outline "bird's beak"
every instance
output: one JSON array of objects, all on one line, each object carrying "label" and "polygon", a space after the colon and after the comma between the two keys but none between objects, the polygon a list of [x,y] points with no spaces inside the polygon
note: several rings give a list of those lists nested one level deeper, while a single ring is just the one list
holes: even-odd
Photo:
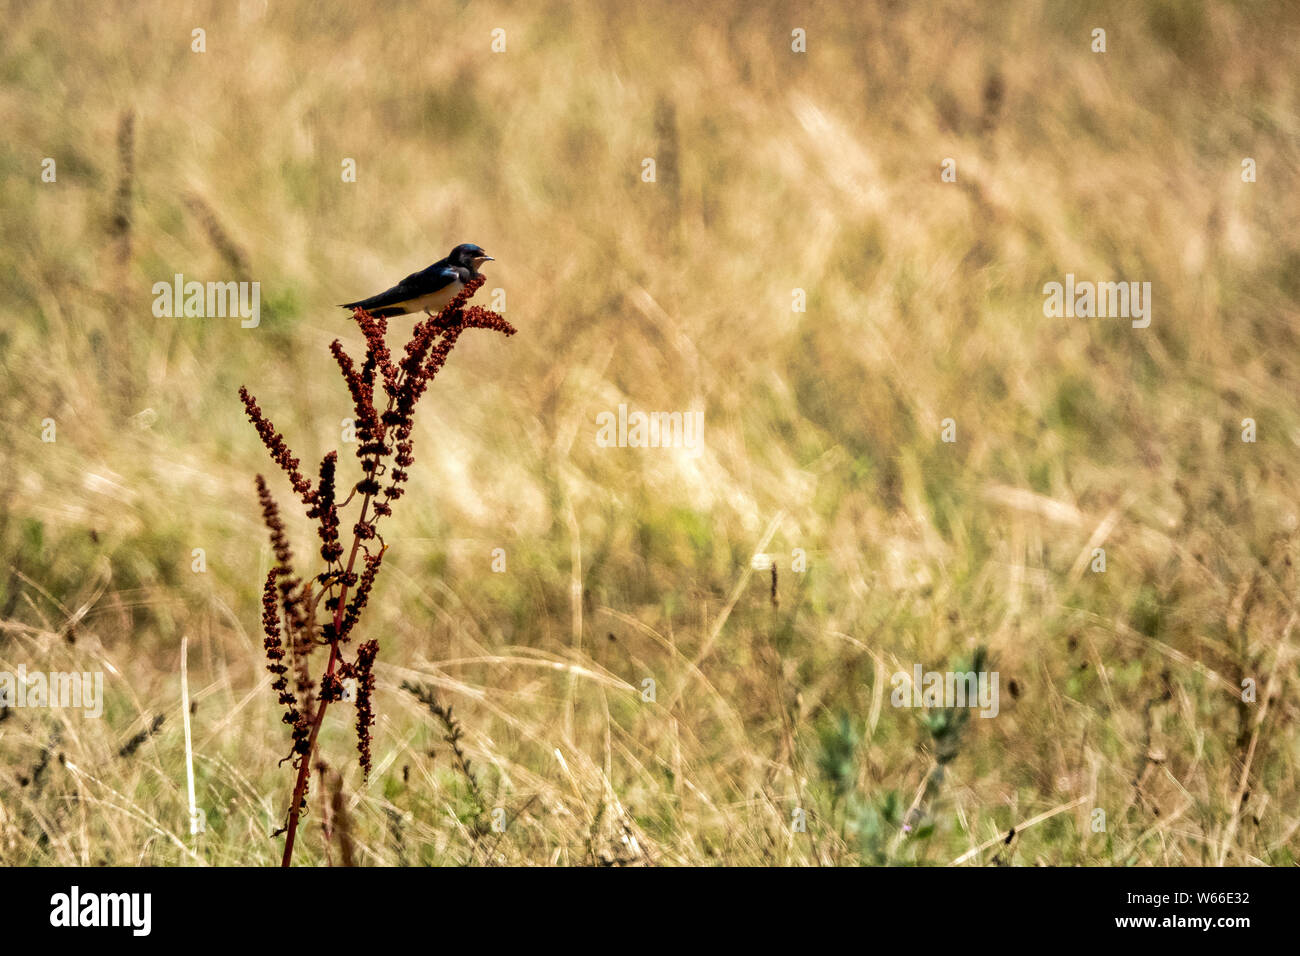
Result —
[{"label": "bird's beak", "polygon": [[495,261],[494,257],[488,256],[482,256],[484,257],[480,257],[482,262],[483,261]]}]

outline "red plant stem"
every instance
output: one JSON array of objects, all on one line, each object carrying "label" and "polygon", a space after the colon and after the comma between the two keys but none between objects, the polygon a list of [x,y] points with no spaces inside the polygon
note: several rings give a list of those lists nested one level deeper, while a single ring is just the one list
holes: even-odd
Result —
[{"label": "red plant stem", "polygon": [[[320,698],[307,745],[307,753],[301,756],[295,783],[286,831],[286,840],[281,866],[290,867],[301,810],[310,774],[310,766],[315,752],[318,735],[330,700]],[[333,636],[329,658],[321,686],[330,688],[339,656],[338,648],[346,605],[348,581],[352,575],[362,538],[359,532],[354,531],[354,537],[345,572],[341,580],[338,601],[334,611]],[[387,411],[393,411],[395,398],[408,376],[400,375],[396,383],[396,389],[388,396]],[[358,525],[364,525],[374,492],[363,497]],[[374,453],[373,462],[378,465],[379,453]],[[365,473],[373,476],[375,472],[371,469]],[[384,434],[376,437],[382,443]]]},{"label": "red plant stem", "polygon": [[[292,797],[286,833],[286,841],[281,865],[284,869],[290,866],[301,809],[310,773],[310,762],[314,754],[317,740],[329,701],[321,698],[308,740],[308,752],[303,756],[299,765]],[[334,611],[333,628],[334,635],[322,687],[330,686],[338,658],[338,645],[345,611],[349,580],[352,574],[361,543],[361,535],[354,530],[354,538],[346,568],[341,580],[337,604]],[[373,493],[367,493],[363,498],[358,525],[364,525]],[[394,404],[394,397],[390,394],[386,410],[391,411]],[[379,454],[375,453],[373,460],[377,463]],[[365,474],[375,474],[370,470]]]},{"label": "red plant stem", "polygon": [[[286,832],[286,841],[281,865],[286,868],[290,866],[301,809],[310,773],[310,762],[315,752],[316,743],[329,701],[321,698],[308,740],[308,753],[303,756],[299,765],[294,787]],[[338,645],[345,611],[349,580],[352,574],[361,543],[361,535],[354,531],[354,538],[346,568],[341,580],[338,601],[334,611],[333,628],[334,636],[322,686],[329,686],[338,660]],[[373,493],[367,493],[363,498],[358,524],[365,524],[366,518]],[[388,411],[392,410],[395,399],[390,394],[387,406]],[[376,452],[373,459],[377,464],[379,456]],[[365,474],[375,474],[371,470]]]},{"label": "red plant stem", "polygon": [[[316,752],[316,736],[321,732],[321,724],[325,722],[325,710],[329,705],[329,701],[322,697],[312,722],[312,733],[307,738],[307,750],[298,766],[298,778],[294,783],[294,796],[289,807],[289,824],[285,836],[285,854],[278,863],[282,866],[289,866],[294,856],[294,836],[298,835],[298,816],[302,813],[303,797],[307,791],[307,780],[311,775],[312,757]],[[347,605],[347,582],[356,563],[356,554],[361,548],[361,533],[352,532],[352,551],[347,556],[347,568],[338,589],[338,605],[334,607],[334,637],[329,646],[329,663],[325,667],[325,678],[321,680],[321,687],[329,687],[331,678],[334,674],[334,666],[338,661],[338,643],[343,627],[343,612]],[[365,514],[369,511],[371,492],[361,499],[361,515],[356,524],[365,524]],[[393,405],[393,399],[389,398],[389,406]]]},{"label": "red plant stem", "polygon": [[[317,738],[322,725],[329,700],[321,697],[309,737],[307,754],[302,756],[299,765],[290,808],[282,867],[290,867],[301,807],[310,773],[310,762],[315,750]],[[354,539],[344,577],[341,583],[338,601],[334,614],[334,638],[331,642],[330,655],[322,684],[323,688],[331,685],[328,678],[333,676],[338,657],[338,644],[346,602],[349,579],[352,573],[361,542],[361,535],[354,532]],[[372,495],[368,494],[363,498],[359,523],[364,524]]]},{"label": "red plant stem", "polygon": [[[299,819],[301,803],[307,784],[309,772],[309,757],[314,754],[317,736],[322,724],[328,700],[320,700],[308,743],[308,754],[301,759],[295,784],[286,837],[285,849],[282,859],[282,868],[290,866]],[[337,644],[332,644],[326,674],[332,676],[337,656]]]}]

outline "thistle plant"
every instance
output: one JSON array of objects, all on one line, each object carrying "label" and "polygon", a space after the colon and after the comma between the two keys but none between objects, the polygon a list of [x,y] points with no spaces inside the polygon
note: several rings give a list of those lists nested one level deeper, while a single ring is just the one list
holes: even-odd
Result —
[{"label": "thistle plant", "polygon": [[[256,476],[257,493],[275,561],[262,586],[264,645],[275,692],[291,731],[291,749],[281,763],[289,762],[296,773],[286,822],[282,866],[289,866],[316,756],[318,736],[329,704],[345,700],[345,687],[352,682],[358,753],[363,774],[369,777],[375,660],[380,644],[373,638],[349,648],[387,550],[379,526],[393,514],[394,503],[403,496],[414,460],[413,417],[419,400],[447,360],[461,333],[470,328],[491,329],[510,336],[516,331],[499,313],[466,304],[486,279],[477,275],[441,312],[415,324],[400,359],[395,360],[386,343],[387,321],[358,308],[352,314],[365,340],[365,356],[359,368],[337,338],[330,347],[354,404],[359,476],[341,502],[337,492],[340,461],[335,449],[322,458],[315,483],[299,470],[300,461],[245,387],[239,393],[247,414],[274,461],[285,474],[307,517],[316,523],[322,569],[307,579],[298,574],[280,511],[264,476]],[[341,512],[355,502],[358,513],[347,540]],[[320,647],[327,653],[318,679],[313,678],[312,655]]]}]

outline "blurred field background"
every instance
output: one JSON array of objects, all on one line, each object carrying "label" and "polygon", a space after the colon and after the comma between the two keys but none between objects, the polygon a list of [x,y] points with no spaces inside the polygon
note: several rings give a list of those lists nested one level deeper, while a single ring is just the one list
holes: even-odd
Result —
[{"label": "blurred field background", "polygon": [[[1300,269],[1297,8],[1287,2],[750,4],[401,3],[379,9],[300,2],[76,4],[3,2],[0,72],[0,669],[105,671],[105,714],[13,709],[0,719],[0,864],[276,864],[289,793],[288,742],[261,653],[259,588],[271,560],[252,480],[265,472],[288,515],[297,512],[235,396],[245,383],[309,469],[333,446],[351,406],[326,347],[337,336],[358,353],[361,338],[337,303],[378,291],[470,240],[497,257],[486,269],[518,336],[468,332],[421,405],[411,489],[384,533],[390,548],[360,631],[381,641],[374,775],[362,783],[347,705],[331,709],[322,737],[331,788],[312,791],[296,862],[364,864],[1294,864],[1300,844],[1300,748],[1296,735]],[[894,671],[961,669],[980,658],[1001,675],[1001,713],[990,719],[891,707]],[[262,326],[243,330],[236,319],[154,319],[151,286],[180,272],[189,280],[261,282]],[[1153,283],[1153,323],[1043,317],[1043,284],[1076,277]],[[703,451],[598,448],[595,417],[624,402],[637,411],[704,411]],[[188,638],[195,774],[207,831],[189,834],[180,676],[181,638]],[[400,684],[427,684],[459,719],[477,793],[444,739],[447,728]],[[778,591],[752,564],[755,552],[776,556]],[[311,528],[292,524],[298,555],[315,552]],[[1107,29],[1107,53],[1090,52],[1092,28]],[[956,159],[958,182],[939,181],[943,158]],[[491,573],[492,549],[506,548],[507,573]],[[794,27],[807,30],[807,54],[790,51]],[[1106,572],[1089,570],[1093,547],[1106,548]],[[57,183],[41,182],[43,158],[57,160]]]}]

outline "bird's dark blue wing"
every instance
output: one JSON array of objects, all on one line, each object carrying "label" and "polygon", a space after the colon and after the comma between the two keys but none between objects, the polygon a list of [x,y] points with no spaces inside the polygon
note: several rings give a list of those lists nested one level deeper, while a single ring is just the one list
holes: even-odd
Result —
[{"label": "bird's dark blue wing", "polygon": [[436,292],[461,278],[458,270],[443,261],[408,276],[391,288],[374,296],[354,302],[342,304],[342,307],[353,309],[359,307],[368,311],[393,305]]}]

